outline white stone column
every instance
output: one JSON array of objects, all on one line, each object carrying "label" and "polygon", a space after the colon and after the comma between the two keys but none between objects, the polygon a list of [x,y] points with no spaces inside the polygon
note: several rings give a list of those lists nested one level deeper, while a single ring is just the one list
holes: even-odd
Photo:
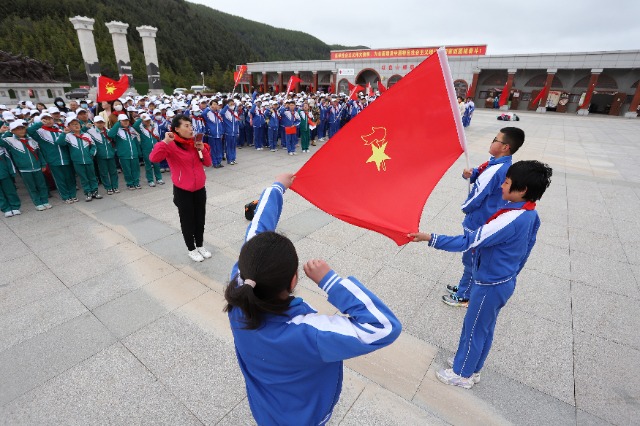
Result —
[{"label": "white stone column", "polygon": [[154,95],[163,95],[164,93],[161,84],[155,39],[157,31],[157,28],[149,26],[141,26],[136,28],[142,39],[149,84],[149,94]]},{"label": "white stone column", "polygon": [[100,67],[97,52],[93,35],[93,27],[95,20],[87,17],[76,16],[69,19],[77,32],[82,55],[89,83],[91,87],[89,96],[95,98],[97,91],[97,79],[100,74]]},{"label": "white stone column", "polygon": [[129,25],[118,21],[113,21],[105,24],[111,33],[118,70],[120,77],[126,75],[129,80],[129,88],[126,93],[133,92],[137,94],[133,84],[134,83],[131,66],[131,62],[128,47],[126,36]]}]

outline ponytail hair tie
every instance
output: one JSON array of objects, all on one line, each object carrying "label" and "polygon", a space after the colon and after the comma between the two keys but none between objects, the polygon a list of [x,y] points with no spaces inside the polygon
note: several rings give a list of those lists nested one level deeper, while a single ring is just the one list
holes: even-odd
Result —
[{"label": "ponytail hair tie", "polygon": [[244,285],[248,285],[252,287],[253,288],[255,288],[256,284],[256,282],[250,279],[245,279],[243,283]]}]

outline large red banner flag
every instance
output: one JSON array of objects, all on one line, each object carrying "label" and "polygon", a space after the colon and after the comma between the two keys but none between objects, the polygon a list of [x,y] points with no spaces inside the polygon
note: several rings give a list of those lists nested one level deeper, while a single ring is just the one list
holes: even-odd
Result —
[{"label": "large red banner flag", "polygon": [[289,80],[287,87],[287,94],[292,91],[296,83],[301,82],[302,82],[302,79],[299,78],[294,75],[292,75]]},{"label": "large red banner flag", "polygon": [[508,87],[508,83],[505,83],[505,86],[504,86],[499,99],[499,106],[503,106],[507,104],[508,100],[509,93],[507,89]]},{"label": "large red banner flag", "polygon": [[[417,232],[422,211],[428,197],[445,172],[465,150],[466,143],[452,79],[444,49],[439,49],[437,54],[429,57],[354,118],[313,155],[297,173],[292,189],[322,210],[346,222],[381,233],[401,245],[409,242],[408,233]],[[421,108],[406,107],[417,94],[423,97]]]},{"label": "large red banner flag", "polygon": [[97,98],[97,102],[108,101],[112,101],[117,99],[121,97],[126,91],[129,87],[129,80],[127,75],[123,75],[118,82],[103,76],[99,76],[97,82],[98,89]]}]

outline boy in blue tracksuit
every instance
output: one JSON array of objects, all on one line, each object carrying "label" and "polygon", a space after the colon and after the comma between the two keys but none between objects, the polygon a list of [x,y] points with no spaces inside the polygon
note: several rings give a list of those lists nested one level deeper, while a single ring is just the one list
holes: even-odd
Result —
[{"label": "boy in blue tracksuit", "polygon": [[251,118],[251,122],[253,129],[253,142],[256,150],[263,150],[264,138],[265,112],[261,105],[261,100],[256,100],[254,104],[250,109],[249,114]]},{"label": "boy in blue tracksuit", "polygon": [[226,151],[226,160],[229,165],[233,165],[237,164],[236,159],[236,151],[239,135],[239,116],[235,109],[236,107],[234,99],[230,99],[221,111],[220,113],[223,118],[224,122],[225,145]]},{"label": "boy in blue tracksuit", "polygon": [[220,107],[217,100],[215,99],[210,102],[210,106],[203,111],[203,115],[206,123],[212,161],[213,167],[217,169],[225,166],[222,165],[223,151],[223,140],[225,126],[224,125],[224,120],[219,111]]},{"label": "boy in blue tracksuit", "polygon": [[[462,225],[465,233],[470,233],[477,229],[485,223],[487,219],[505,204],[502,195],[501,186],[505,179],[506,173],[512,163],[512,156],[524,144],[525,134],[521,129],[514,127],[506,127],[501,129],[491,144],[489,150],[491,156],[490,160],[476,168],[463,170],[463,177],[470,180],[473,185],[467,198],[461,207],[465,215]],[[443,302],[453,307],[466,307],[469,302],[472,277],[472,265],[474,261],[475,250],[463,251],[462,260],[464,268],[463,274],[457,286],[447,285],[448,294],[442,296]]]},{"label": "boy in blue tracksuit", "polygon": [[261,425],[324,425],[330,418],[341,393],[343,370],[343,360],[368,353],[391,344],[401,332],[401,324],[387,306],[353,277],[341,278],[323,260],[313,259],[304,264],[305,274],[328,294],[328,301],[346,315],[320,315],[300,298],[291,295],[298,281],[298,256],[290,240],[274,231],[277,225],[283,205],[283,194],[293,181],[293,174],[284,174],[276,177],[276,182],[262,193],[254,218],[246,231],[245,240],[238,261],[232,269],[230,283],[224,292],[239,365],[244,376],[250,408],[257,423]]},{"label": "boy in blue tracksuit", "polygon": [[297,129],[300,124],[300,120],[298,114],[295,113],[295,103],[292,101],[286,101],[285,106],[280,109],[281,119],[281,124],[285,130],[285,143],[282,144],[286,146],[289,155],[296,155],[297,133]]},{"label": "boy in blue tracksuit", "polygon": [[342,108],[339,104],[337,99],[333,98],[331,104],[328,114],[329,138],[333,137],[338,131],[340,128],[340,124],[342,113]]},{"label": "boy in blue tracksuit", "polygon": [[480,380],[480,372],[489,353],[498,314],[515,290],[516,278],[526,262],[535,243],[540,221],[535,208],[535,202],[540,199],[551,182],[552,170],[546,165],[535,160],[517,162],[510,167],[501,188],[502,197],[507,203],[490,217],[485,224],[472,232],[454,237],[436,234],[413,233],[408,235],[415,241],[428,241],[430,247],[453,252],[476,250],[472,272],[472,280],[469,305],[465,316],[457,350],[454,358],[447,361],[452,368],[439,370],[435,376],[444,383],[469,389]]},{"label": "boy in blue tracksuit", "polygon": [[280,114],[278,110],[278,105],[277,101],[272,101],[271,108],[265,112],[265,116],[268,120],[268,138],[270,150],[271,152],[275,152],[276,150],[277,141],[280,123]]},{"label": "boy in blue tracksuit", "polygon": [[319,109],[320,113],[320,120],[318,128],[318,137],[320,140],[324,140],[327,132],[327,125],[330,106],[328,100],[325,98],[323,98],[320,105]]}]

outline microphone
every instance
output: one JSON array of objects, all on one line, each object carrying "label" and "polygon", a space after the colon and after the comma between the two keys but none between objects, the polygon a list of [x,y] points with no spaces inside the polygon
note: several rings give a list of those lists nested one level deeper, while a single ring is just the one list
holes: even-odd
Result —
[{"label": "microphone", "polygon": [[[202,142],[204,137],[205,136],[201,133],[195,135],[194,144],[198,142]],[[202,149],[197,149],[199,158],[202,163],[204,160],[203,154],[201,150]]]}]

